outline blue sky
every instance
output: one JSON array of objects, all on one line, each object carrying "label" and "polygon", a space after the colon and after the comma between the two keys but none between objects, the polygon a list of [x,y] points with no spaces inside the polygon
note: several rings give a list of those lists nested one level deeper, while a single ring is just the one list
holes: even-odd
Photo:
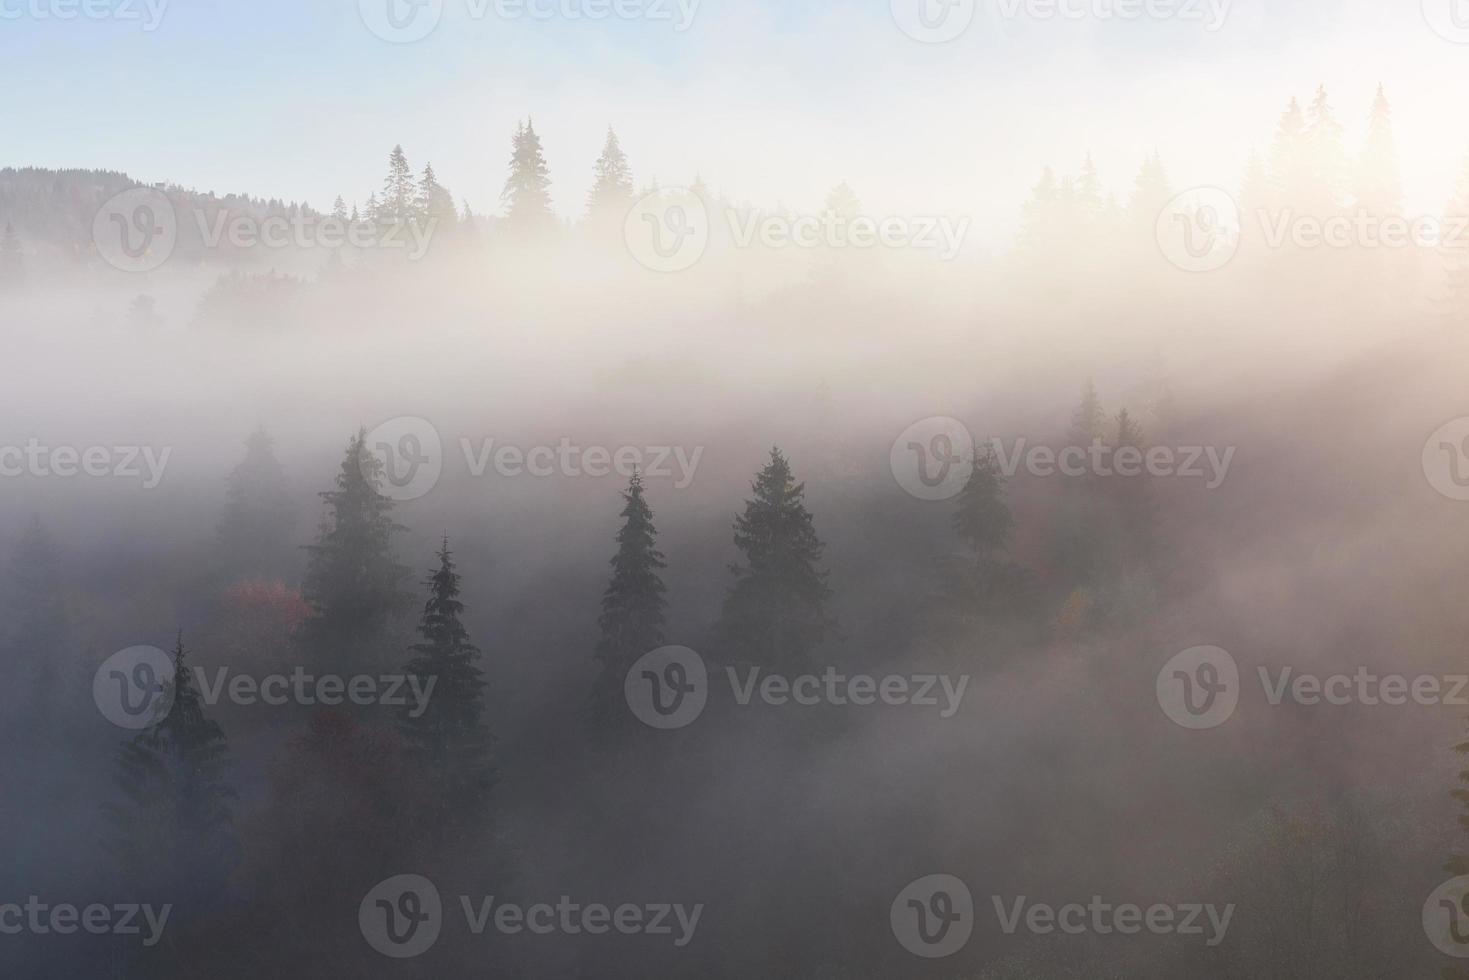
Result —
[{"label": "blue sky", "polygon": [[[121,168],[141,179],[329,204],[335,193],[360,202],[378,185],[388,149],[401,141],[416,169],[429,159],[452,190],[482,212],[495,209],[515,119],[534,114],[550,160],[558,210],[577,214],[606,125],[617,126],[640,182],[686,183],[696,171],[737,199],[814,208],[827,187],[846,178],[872,208],[972,213],[984,223],[1004,224],[1043,164],[1071,171],[1092,151],[1108,187],[1125,194],[1141,156],[1157,146],[1177,184],[1216,182],[1233,187],[1251,146],[1267,149],[1274,120],[1291,94],[1307,100],[1318,82],[1328,85],[1352,146],[1378,80],[1394,99],[1411,191],[1428,208],[1444,194],[1469,144],[1458,103],[1469,79],[1469,45],[1450,44],[1427,27],[1421,0],[1232,2],[1223,28],[1213,33],[1180,19],[1001,17],[1003,0],[980,0],[972,26],[949,44],[921,44],[898,30],[888,0],[701,0],[687,32],[655,19],[471,18],[468,0],[448,0],[436,31],[417,43],[389,44],[367,30],[357,0],[171,0],[156,31],[145,32],[137,20],[37,18],[26,11],[68,0],[0,0],[0,40],[0,64],[10,84],[0,164]],[[1093,9],[1116,0],[1066,0]]]}]

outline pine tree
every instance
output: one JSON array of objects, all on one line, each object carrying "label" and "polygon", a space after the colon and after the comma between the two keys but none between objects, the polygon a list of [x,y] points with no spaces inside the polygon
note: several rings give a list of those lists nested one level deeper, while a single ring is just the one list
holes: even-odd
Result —
[{"label": "pine tree", "polygon": [[624,506],[620,516],[625,520],[617,536],[618,550],[610,562],[614,572],[602,600],[602,611],[598,621],[600,637],[594,656],[601,667],[593,689],[591,714],[594,727],[606,730],[631,717],[622,705],[624,679],[632,664],[641,656],[663,645],[666,599],[660,572],[666,566],[663,555],[656,547],[656,532],[645,496],[641,475],[635,471],[623,496]]},{"label": "pine tree", "polygon": [[1027,609],[1027,580],[1024,570],[1007,556],[1008,541],[1015,523],[1005,498],[1005,480],[993,447],[976,457],[971,475],[960,495],[952,521],[955,535],[969,546],[970,551],[945,577],[950,608],[958,614],[964,631],[977,627],[976,615],[989,622],[1011,618]]},{"label": "pine tree", "polygon": [[272,439],[262,426],[247,437],[245,457],[227,477],[225,508],[218,527],[219,565],[233,577],[284,578],[290,566],[290,540],[294,526],[283,468],[275,456]]},{"label": "pine tree", "polygon": [[1089,222],[1095,221],[1103,207],[1102,190],[1099,173],[1089,152],[1085,159],[1080,177],[1077,181],[1075,187],[1076,204],[1082,211]]},{"label": "pine tree", "polygon": [[1019,239],[1019,251],[1038,264],[1043,264],[1056,244],[1058,230],[1057,207],[1058,192],[1055,175],[1051,167],[1046,166],[1022,210],[1022,223]]},{"label": "pine tree", "polygon": [[1117,432],[1115,444],[1116,448],[1130,447],[1139,449],[1143,447],[1143,437],[1141,429],[1127,409],[1122,409],[1116,417]]},{"label": "pine tree", "polygon": [[1093,380],[1089,378],[1084,388],[1081,402],[1073,413],[1068,437],[1069,445],[1089,448],[1095,441],[1104,441],[1106,434],[1106,418]]},{"label": "pine tree", "polygon": [[377,204],[375,216],[380,222],[391,223],[405,222],[415,217],[416,191],[410,166],[401,145],[396,145],[390,153],[388,174],[384,181],[382,200]]},{"label": "pine tree", "polygon": [[539,138],[535,132],[531,120],[518,126],[514,137],[510,169],[501,197],[506,209],[507,220],[512,229],[521,233],[542,233],[554,226],[554,218],[550,205],[549,189],[550,185],[549,170],[543,154]]},{"label": "pine tree", "polygon": [[798,669],[809,664],[810,658],[833,627],[823,608],[831,593],[827,586],[827,573],[818,566],[825,547],[815,533],[812,516],[804,504],[804,484],[795,482],[789,463],[778,449],[772,449],[769,461],[752,483],[753,498],[747,501],[744,513],[736,518],[733,538],[745,561],[730,567],[736,579],[725,599],[719,632],[734,660],[776,669]]},{"label": "pine tree", "polygon": [[1381,217],[1401,214],[1404,196],[1397,149],[1392,126],[1392,112],[1383,88],[1379,85],[1370,113],[1367,138],[1358,162],[1355,183],[1356,204],[1371,214]]},{"label": "pine tree", "polygon": [[1308,110],[1308,123],[1305,135],[1311,178],[1311,195],[1307,204],[1308,213],[1318,216],[1329,216],[1339,208],[1348,177],[1347,159],[1342,140],[1343,128],[1334,116],[1324,86],[1320,86]]},{"label": "pine tree", "polygon": [[384,478],[382,462],[367,448],[365,429],[351,439],[333,489],[319,494],[329,510],[321,525],[317,543],[306,547],[310,557],[302,592],[314,613],[302,627],[306,650],[320,663],[336,667],[383,664],[395,644],[386,633],[394,626],[407,598],[400,587],[408,571],[396,561],[391,538],[403,528],[392,520],[392,501],[378,491]]},{"label": "pine tree", "polygon": [[458,214],[451,194],[437,179],[431,163],[426,166],[419,183],[416,201],[416,212],[427,224],[433,234],[448,234],[458,222]]},{"label": "pine tree", "polygon": [[139,887],[150,881],[165,889],[179,906],[192,910],[221,895],[235,859],[231,807],[236,795],[224,779],[229,763],[227,739],[219,725],[206,716],[200,692],[195,686],[180,635],[174,651],[173,701],[166,718],[119,747],[114,760],[115,779],[121,800],[101,806],[109,828],[103,844],[123,872]]},{"label": "pine tree", "polygon": [[633,202],[634,188],[631,170],[614,130],[609,126],[603,148],[594,166],[594,182],[588,196],[588,216],[591,221],[600,224],[621,224]]},{"label": "pine tree", "polygon": [[425,710],[413,717],[419,706],[406,706],[400,714],[399,728],[414,760],[423,767],[424,776],[436,790],[436,802],[447,830],[464,830],[478,825],[485,815],[485,805],[496,776],[488,757],[493,738],[484,724],[484,679],[479,663],[481,652],[471,641],[461,619],[460,582],[446,536],[437,555],[440,565],[425,583],[429,593],[419,624],[420,642],[409,647],[414,654],[403,671],[420,679],[420,691],[432,691]]},{"label": "pine tree", "polygon": [[349,218],[345,203],[342,197],[339,194],[335,199],[332,211],[332,218],[336,220],[346,222]]},{"label": "pine tree", "polygon": [[1004,497],[1004,481],[994,449],[990,448],[982,455],[976,457],[971,475],[958,499],[958,508],[953,518],[954,532],[972,548],[976,556],[985,559],[1006,548],[1009,536],[1014,527],[1014,521]]},{"label": "pine tree", "polygon": [[1160,154],[1155,150],[1143,163],[1136,179],[1129,205],[1129,210],[1136,227],[1145,232],[1151,239],[1159,217],[1173,196],[1167,175]]},{"label": "pine tree", "polygon": [[1306,123],[1304,114],[1297,100],[1292,98],[1277,125],[1271,152],[1271,177],[1276,193],[1276,204],[1281,207],[1298,208],[1307,204],[1309,199],[1310,171],[1306,140]]}]

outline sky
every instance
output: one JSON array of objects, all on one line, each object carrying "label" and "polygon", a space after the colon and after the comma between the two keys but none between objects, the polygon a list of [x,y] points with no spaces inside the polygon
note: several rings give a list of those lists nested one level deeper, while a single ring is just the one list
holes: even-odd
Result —
[{"label": "sky", "polygon": [[[441,180],[479,213],[495,212],[517,118],[533,117],[551,166],[554,205],[564,217],[579,216],[606,126],[616,127],[639,183],[688,184],[696,174],[736,201],[814,211],[833,184],[846,179],[871,213],[968,215],[980,241],[1000,241],[1012,231],[1023,198],[1044,165],[1073,174],[1091,152],[1107,187],[1124,199],[1143,156],[1157,148],[1177,189],[1209,183],[1236,189],[1251,148],[1267,151],[1275,121],[1292,95],[1305,102],[1324,83],[1354,151],[1374,90],[1383,82],[1393,103],[1411,210],[1435,211],[1444,203],[1469,148],[1469,126],[1458,106],[1469,78],[1469,30],[1456,28],[1451,0],[619,0],[625,16],[589,17],[599,0],[425,0],[421,11],[400,0],[85,0],[95,16],[75,16],[83,0],[0,0],[0,69],[9,92],[0,165],[122,169],[137,179],[329,205],[336,194],[360,203],[382,183],[388,151],[400,142],[416,170],[431,161]],[[436,24],[424,38],[399,44],[379,36],[390,2],[411,25]],[[930,22],[968,27],[946,43],[925,43],[901,29],[926,9]],[[1152,17],[1126,17],[1128,3],[1155,11]]]}]

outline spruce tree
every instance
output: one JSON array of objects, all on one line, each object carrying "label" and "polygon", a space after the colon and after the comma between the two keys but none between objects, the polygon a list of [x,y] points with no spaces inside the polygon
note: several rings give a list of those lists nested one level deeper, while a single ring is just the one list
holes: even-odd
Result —
[{"label": "spruce tree", "polygon": [[622,526],[617,535],[618,548],[610,563],[614,571],[602,600],[602,611],[598,621],[600,636],[594,655],[601,667],[593,689],[591,714],[594,727],[608,729],[631,718],[622,703],[625,676],[637,658],[663,645],[666,601],[660,570],[666,567],[663,554],[656,548],[656,529],[645,497],[641,475],[635,471],[623,496]]},{"label": "spruce tree", "polygon": [[479,823],[496,774],[489,760],[492,737],[484,723],[484,680],[480,665],[481,652],[471,641],[461,619],[460,582],[446,536],[438,555],[439,566],[425,583],[429,594],[419,624],[420,641],[410,647],[413,656],[404,667],[405,672],[420,679],[420,691],[430,691],[426,709],[414,717],[420,706],[408,705],[400,714],[399,727],[411,754],[436,792],[439,811],[445,829],[465,829]]},{"label": "spruce tree", "polygon": [[1004,497],[1004,481],[994,449],[990,447],[984,454],[976,456],[970,478],[961,492],[953,522],[955,533],[970,546],[977,558],[987,559],[1006,548],[1010,534],[1014,527],[1014,521]]},{"label": "spruce tree", "polygon": [[554,225],[549,193],[550,180],[548,167],[542,151],[540,141],[530,120],[518,126],[514,137],[510,169],[501,197],[506,209],[507,221],[512,229],[520,233],[538,233],[546,231]]},{"label": "spruce tree", "polygon": [[1401,212],[1404,194],[1397,150],[1392,125],[1392,111],[1383,88],[1379,85],[1370,113],[1367,138],[1357,166],[1355,185],[1355,195],[1358,206],[1379,217],[1397,215]]},{"label": "spruce tree", "polygon": [[262,426],[247,437],[245,457],[227,477],[225,508],[218,527],[218,564],[230,577],[285,578],[290,568],[291,540],[294,524],[283,469],[274,452],[272,439]]},{"label": "spruce tree", "polygon": [[458,215],[451,193],[439,183],[431,163],[426,165],[418,186],[416,202],[416,213],[428,224],[432,234],[449,234],[457,223]]},{"label": "spruce tree", "polygon": [[952,565],[945,577],[948,598],[960,624],[970,630],[977,625],[976,616],[989,621],[1012,618],[1027,610],[1027,579],[1024,570],[1007,555],[1007,546],[1015,523],[1005,498],[1005,480],[993,447],[976,456],[971,474],[958,499],[952,522],[955,535],[969,547],[969,553]]},{"label": "spruce tree", "polygon": [[1160,214],[1171,199],[1173,194],[1160,154],[1155,150],[1143,163],[1136,178],[1129,208],[1136,226],[1151,238]]},{"label": "spruce tree", "polygon": [[103,843],[121,871],[137,884],[152,883],[167,890],[177,905],[192,910],[222,893],[235,859],[231,806],[236,794],[224,779],[229,763],[227,740],[220,726],[206,715],[202,698],[193,680],[180,634],[174,652],[173,700],[168,715],[121,746],[114,757],[114,777],[120,801],[102,804],[108,827]]},{"label": "spruce tree", "polygon": [[24,260],[21,242],[11,221],[7,221],[0,233],[0,285],[15,285],[21,283],[25,278]]},{"label": "spruce tree", "polygon": [[351,438],[333,489],[319,494],[327,508],[316,544],[306,546],[310,557],[302,594],[314,611],[301,630],[308,653],[320,663],[335,667],[374,667],[383,662],[395,643],[387,633],[395,627],[406,598],[401,585],[408,571],[395,560],[392,536],[403,528],[392,520],[393,502],[378,491],[384,478],[382,462],[367,448],[365,429]]},{"label": "spruce tree", "polygon": [[1096,441],[1105,441],[1106,431],[1106,418],[1094,382],[1089,377],[1084,388],[1081,402],[1073,413],[1068,438],[1070,446],[1088,448]]},{"label": "spruce tree", "polygon": [[344,200],[339,194],[335,199],[331,215],[333,219],[344,222],[349,219],[349,215]]},{"label": "spruce tree", "polygon": [[416,190],[410,166],[401,145],[395,145],[389,156],[389,170],[384,182],[383,195],[378,207],[377,220],[390,223],[403,222],[415,217]]},{"label": "spruce tree", "polygon": [[1127,447],[1139,449],[1143,448],[1143,437],[1141,429],[1127,409],[1122,409],[1116,417],[1117,432],[1115,444],[1117,448]]},{"label": "spruce tree", "polygon": [[826,573],[819,565],[824,548],[815,531],[812,518],[804,503],[804,484],[795,482],[789,463],[778,449],[772,449],[769,460],[752,483],[753,496],[734,523],[734,540],[745,561],[731,566],[735,581],[724,601],[719,634],[733,660],[775,669],[799,669],[809,665],[811,656],[833,627],[823,608],[830,595]]},{"label": "spruce tree", "polygon": [[1271,177],[1276,193],[1276,203],[1282,206],[1297,208],[1304,205],[1309,197],[1310,169],[1306,143],[1306,120],[1298,101],[1292,98],[1277,124],[1271,155]]},{"label": "spruce tree", "polygon": [[1335,117],[1324,86],[1320,86],[1308,109],[1305,141],[1310,177],[1310,189],[1307,201],[1303,205],[1309,214],[1319,217],[1329,216],[1337,210],[1343,197],[1348,177],[1347,159],[1342,140],[1343,128]]},{"label": "spruce tree", "polygon": [[633,201],[634,188],[631,170],[614,130],[609,126],[603,148],[594,166],[594,182],[588,197],[588,216],[593,222],[607,224],[620,223],[626,215]]}]

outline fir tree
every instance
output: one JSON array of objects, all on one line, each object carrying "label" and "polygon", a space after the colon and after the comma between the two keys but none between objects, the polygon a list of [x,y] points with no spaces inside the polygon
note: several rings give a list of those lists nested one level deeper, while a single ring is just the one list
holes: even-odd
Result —
[{"label": "fir tree", "polygon": [[331,216],[336,220],[346,222],[349,217],[344,200],[339,194],[334,202]]},{"label": "fir tree", "polygon": [[600,669],[593,691],[591,714],[594,726],[608,729],[630,717],[622,704],[624,680],[629,669],[640,656],[664,644],[665,587],[659,572],[666,567],[662,553],[656,549],[656,532],[645,496],[641,475],[635,471],[623,496],[624,506],[621,513],[624,523],[617,536],[618,550],[611,560],[613,574],[602,600],[602,611],[598,621],[600,636],[595,653]]},{"label": "fir tree", "polygon": [[1342,141],[1343,128],[1335,117],[1324,86],[1320,86],[1308,110],[1305,140],[1310,170],[1310,192],[1308,200],[1303,204],[1309,214],[1320,216],[1330,215],[1339,207],[1348,177],[1347,159]]},{"label": "fir tree", "polygon": [[1084,388],[1081,402],[1073,413],[1068,438],[1070,445],[1088,448],[1096,441],[1105,441],[1106,431],[1106,418],[1093,379],[1088,379]]},{"label": "fir tree", "polygon": [[289,568],[290,540],[294,526],[283,468],[275,456],[272,439],[262,426],[247,437],[245,457],[227,477],[225,508],[218,527],[219,564],[233,577],[283,578]]},{"label": "fir tree", "polygon": [[1136,226],[1152,238],[1159,216],[1172,198],[1173,194],[1160,154],[1155,150],[1143,163],[1135,180],[1134,187],[1129,203],[1129,211]]},{"label": "fir tree", "polygon": [[1358,162],[1355,185],[1355,198],[1358,206],[1379,217],[1400,214],[1404,195],[1399,164],[1399,159],[1392,127],[1392,112],[1383,88],[1379,85],[1370,113],[1367,138]]},{"label": "fir tree", "polygon": [[588,216],[592,221],[600,223],[620,223],[626,215],[633,201],[634,188],[631,170],[615,133],[609,125],[603,148],[594,166],[594,181],[588,197]]},{"label": "fir tree", "polygon": [[948,597],[953,611],[957,612],[962,629],[970,630],[979,625],[974,616],[990,621],[1011,618],[1027,610],[1027,580],[1024,570],[1007,556],[1008,541],[1015,523],[1005,498],[1005,481],[994,448],[975,458],[972,473],[961,493],[952,520],[955,535],[969,547],[970,553],[959,560],[946,577]]},{"label": "fir tree", "polygon": [[730,567],[736,579],[725,599],[719,632],[734,660],[776,669],[798,669],[809,664],[810,657],[833,627],[823,608],[831,593],[827,586],[827,573],[818,566],[824,549],[815,531],[811,514],[804,505],[804,484],[795,482],[789,463],[778,449],[772,449],[769,461],[752,483],[753,498],[747,501],[744,513],[736,518],[733,538],[745,561]]},{"label": "fir tree", "polygon": [[419,622],[420,641],[410,647],[414,655],[404,667],[405,672],[420,679],[420,691],[431,691],[426,708],[416,717],[419,706],[404,707],[398,725],[413,758],[422,766],[425,777],[436,790],[436,803],[448,829],[463,830],[475,826],[483,816],[486,802],[496,774],[488,759],[492,738],[484,723],[484,679],[479,663],[481,656],[461,620],[460,581],[446,537],[438,554],[439,566],[425,583],[430,593]]},{"label": "fir tree", "polygon": [[1117,432],[1115,444],[1116,448],[1128,447],[1138,449],[1143,448],[1143,437],[1141,429],[1127,409],[1122,409],[1116,417]]},{"label": "fir tree", "polygon": [[1076,183],[1075,190],[1076,203],[1089,221],[1094,221],[1103,208],[1102,188],[1099,175],[1091,154],[1087,153],[1081,175]]},{"label": "fir tree", "polygon": [[234,861],[231,803],[237,796],[224,779],[229,763],[227,740],[220,726],[206,716],[202,698],[193,681],[180,635],[174,651],[173,701],[168,714],[154,726],[139,733],[117,750],[113,766],[120,800],[102,805],[109,828],[103,843],[119,867],[135,884],[149,882],[165,888],[179,906],[193,910],[221,894]]},{"label": "fir tree", "polygon": [[416,216],[416,191],[410,167],[401,145],[396,145],[390,153],[388,174],[384,181],[383,196],[376,209],[377,220],[390,223],[404,222]]},{"label": "fir tree", "polygon": [[1293,97],[1278,122],[1271,152],[1271,178],[1275,189],[1278,206],[1301,207],[1309,198],[1310,171],[1306,142],[1306,123],[1304,114],[1297,100]]},{"label": "fir tree", "polygon": [[953,518],[954,532],[972,548],[976,556],[984,560],[1006,548],[1009,536],[1014,527],[1014,521],[1004,498],[1004,481],[994,449],[990,448],[982,455],[976,457],[971,475],[958,499],[958,509]]},{"label": "fir tree", "polygon": [[530,120],[518,126],[514,137],[510,169],[501,197],[506,209],[507,220],[512,229],[524,233],[544,232],[554,225],[549,193],[549,172],[538,137]]},{"label": "fir tree", "polygon": [[322,663],[339,666],[381,663],[394,643],[386,634],[393,626],[407,598],[400,587],[408,571],[396,561],[392,543],[393,534],[403,529],[392,520],[392,501],[378,491],[384,478],[382,462],[366,446],[366,433],[364,429],[351,439],[332,490],[320,493],[328,512],[320,527],[317,544],[307,546],[309,561],[302,594],[314,611],[303,627],[303,638],[309,653]]},{"label": "fir tree", "polygon": [[425,220],[432,234],[449,233],[458,222],[458,214],[451,194],[438,180],[430,162],[425,168],[420,180],[417,192],[416,205],[417,214]]}]

